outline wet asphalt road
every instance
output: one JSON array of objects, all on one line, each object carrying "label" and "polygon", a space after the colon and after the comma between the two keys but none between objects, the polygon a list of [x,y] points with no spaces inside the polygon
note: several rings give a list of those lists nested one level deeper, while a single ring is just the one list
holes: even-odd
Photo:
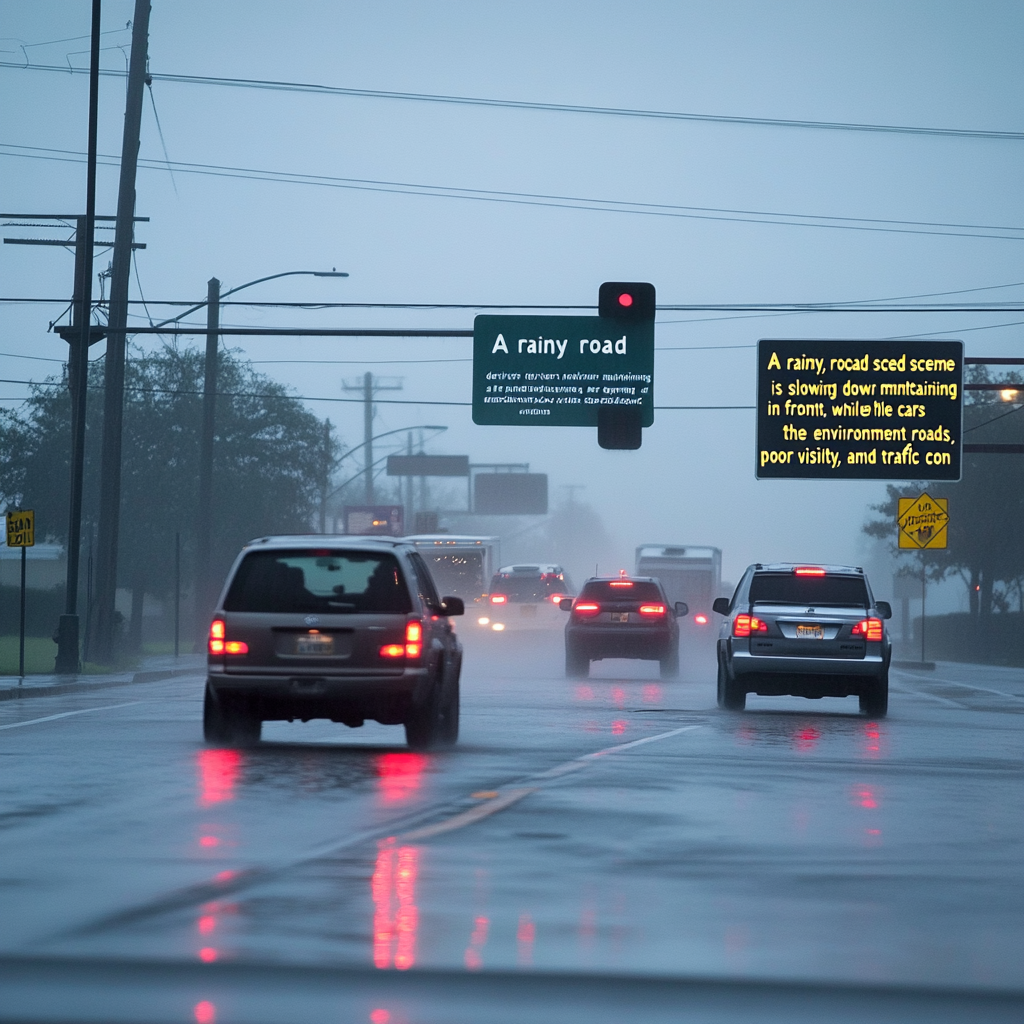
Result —
[{"label": "wet asphalt road", "polygon": [[[508,635],[466,642],[461,745],[450,753],[408,753],[398,727],[267,723],[262,744],[251,750],[207,748],[200,741],[202,678],[194,677],[0,704],[0,958],[55,964],[83,956],[121,965],[142,961],[235,970],[251,964],[366,970],[588,974],[1024,991],[1024,671],[943,664],[930,672],[894,672],[890,717],[876,722],[858,715],[855,701],[751,697],[744,714],[716,710],[711,659],[685,665],[680,681],[661,681],[655,663],[603,662],[582,682],[562,678],[560,636]],[[23,1002],[0,1003],[0,1019],[28,1019],[39,988]],[[183,1019],[202,1021],[201,999]]]}]

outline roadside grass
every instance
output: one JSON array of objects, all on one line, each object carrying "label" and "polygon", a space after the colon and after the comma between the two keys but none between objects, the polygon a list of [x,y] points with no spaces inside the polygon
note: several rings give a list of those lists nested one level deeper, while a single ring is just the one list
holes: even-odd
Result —
[{"label": "roadside grass", "polygon": [[[48,637],[36,637],[26,636],[25,641],[25,674],[49,674],[53,672],[57,648],[56,644]],[[0,636],[0,675],[8,676],[17,675],[19,666],[19,636]]]}]

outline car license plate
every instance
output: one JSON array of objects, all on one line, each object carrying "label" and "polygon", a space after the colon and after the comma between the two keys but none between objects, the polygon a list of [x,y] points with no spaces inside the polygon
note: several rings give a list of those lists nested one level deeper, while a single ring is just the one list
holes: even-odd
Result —
[{"label": "car license plate", "polygon": [[614,622],[625,623],[629,621],[629,612],[611,612],[611,621]]},{"label": "car license plate", "polygon": [[824,639],[824,630],[822,626],[818,624],[798,624],[796,630],[796,635],[798,639]]},{"label": "car license plate", "polygon": [[321,634],[298,635],[296,642],[296,653],[300,655],[328,656],[334,654],[334,637]]},{"label": "car license plate", "polygon": [[536,616],[536,606],[532,604],[524,604],[526,603],[520,605],[521,615],[528,616]]}]

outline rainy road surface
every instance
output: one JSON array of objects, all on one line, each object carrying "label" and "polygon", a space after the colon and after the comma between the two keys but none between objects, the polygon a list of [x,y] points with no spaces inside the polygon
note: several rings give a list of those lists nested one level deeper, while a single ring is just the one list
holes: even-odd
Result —
[{"label": "rainy road surface", "polygon": [[563,679],[559,636],[507,635],[466,643],[461,744],[445,754],[411,754],[396,727],[269,723],[254,750],[208,748],[200,742],[202,678],[198,676],[0,704],[0,1021],[365,1021],[375,1024],[474,1021],[1021,1021],[1024,1015],[1024,670],[942,664],[933,672],[894,672],[890,717],[876,722],[858,715],[855,701],[751,697],[743,714],[716,710],[711,661],[685,666],[679,681],[661,681],[655,663],[604,661],[585,682]]}]

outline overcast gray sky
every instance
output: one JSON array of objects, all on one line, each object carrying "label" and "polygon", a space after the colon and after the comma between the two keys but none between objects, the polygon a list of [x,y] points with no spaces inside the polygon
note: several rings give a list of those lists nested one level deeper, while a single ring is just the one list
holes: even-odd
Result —
[{"label": "overcast gray sky", "polygon": [[[170,161],[393,183],[361,189],[151,169],[139,172],[138,213],[152,219],[139,230],[138,278],[146,299],[202,299],[211,275],[229,287],[279,271],[338,267],[350,279],[276,281],[244,293],[254,300],[589,304],[602,280],[650,280],[662,303],[831,302],[1015,285],[961,297],[1024,301],[1024,141],[685,121],[156,82],[152,93]],[[363,89],[761,118],[1024,132],[1024,5],[1018,2],[644,2],[388,3],[153,0],[150,39],[151,72],[311,83]],[[720,545],[731,577],[756,558],[857,560],[865,552],[860,527],[878,484],[755,482],[753,411],[662,411],[638,452],[603,452],[590,429],[474,427],[467,407],[381,405],[378,430],[424,423],[449,424],[432,451],[469,454],[474,462],[525,461],[559,484],[582,484],[624,553],[648,539]],[[1021,314],[723,316],[662,312],[657,333],[657,404],[751,404],[754,391],[754,345],[759,337],[963,337],[970,355],[1020,354]],[[0,207],[5,212],[74,212],[84,209],[85,167],[23,146],[83,153],[86,144],[87,76],[0,67]],[[402,400],[470,401],[470,341],[265,340],[238,343],[253,360],[353,360],[352,364],[268,363],[260,367],[304,396],[341,398],[343,380],[369,370],[403,377]],[[86,0],[0,0],[0,61],[85,67],[90,6]],[[0,304],[2,378],[39,379],[60,367],[14,356],[63,357],[63,343],[45,331],[60,307]],[[473,311],[308,311],[232,308],[223,323],[471,327]],[[67,297],[73,258],[61,249],[5,246],[0,248],[0,296]],[[132,2],[104,0],[104,67],[125,68]],[[105,77],[101,88],[100,153],[119,153],[125,82]],[[1008,238],[973,229],[849,230],[853,223],[809,216],[1022,227]],[[718,219],[608,209],[607,201],[747,211]],[[359,406],[311,400],[310,407],[336,422],[348,444],[360,441]],[[495,191],[574,197],[584,209],[496,201]],[[141,154],[153,162],[165,156],[147,95]],[[405,184],[489,191],[486,200],[417,195]],[[99,212],[115,212],[117,168],[99,173]],[[5,382],[0,397],[11,407],[27,389]]]}]

